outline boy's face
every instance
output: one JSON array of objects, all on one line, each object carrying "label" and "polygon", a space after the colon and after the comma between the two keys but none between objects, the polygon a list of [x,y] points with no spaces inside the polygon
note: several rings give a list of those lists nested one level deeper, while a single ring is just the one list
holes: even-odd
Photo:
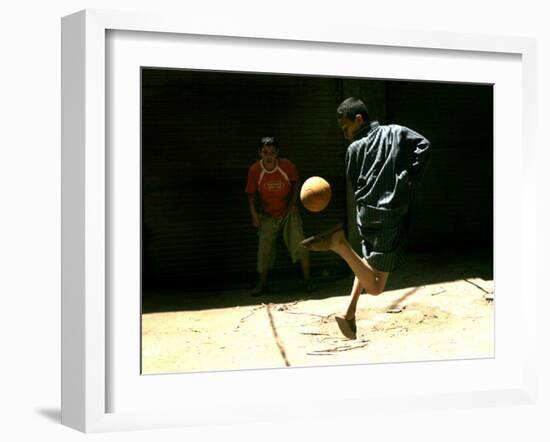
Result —
[{"label": "boy's face", "polygon": [[352,141],[355,133],[363,126],[364,122],[363,117],[358,113],[353,120],[349,119],[350,118],[345,117],[338,119],[338,123],[343,133],[345,140]]},{"label": "boy's face", "polygon": [[276,147],[272,145],[264,145],[259,151],[262,162],[264,166],[267,170],[271,170],[275,168],[276,162],[278,155],[278,151]]}]

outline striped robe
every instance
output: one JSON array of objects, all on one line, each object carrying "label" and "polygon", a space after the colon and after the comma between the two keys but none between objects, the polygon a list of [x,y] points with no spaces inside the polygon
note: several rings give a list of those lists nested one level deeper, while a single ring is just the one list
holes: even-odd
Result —
[{"label": "striped robe", "polygon": [[428,159],[431,145],[429,141],[421,135],[406,127],[397,125],[381,125],[375,120],[355,134],[354,140],[348,147],[345,159],[347,176],[351,182],[356,202],[356,212],[358,228],[362,239],[363,253],[368,262],[377,269],[383,271],[393,271],[402,260],[402,248],[405,240],[404,217],[408,210],[411,184],[419,180]]}]

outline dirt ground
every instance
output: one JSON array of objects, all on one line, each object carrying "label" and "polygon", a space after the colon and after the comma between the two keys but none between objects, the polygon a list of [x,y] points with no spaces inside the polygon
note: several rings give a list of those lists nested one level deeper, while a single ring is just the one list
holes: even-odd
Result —
[{"label": "dirt ground", "polygon": [[357,312],[357,340],[348,340],[339,331],[333,316],[343,312],[347,305],[352,276],[330,281],[317,280],[317,290],[309,295],[290,281],[274,283],[268,294],[257,298],[251,297],[247,289],[210,292],[172,294],[168,297],[149,293],[142,314],[142,373],[146,374],[327,365],[357,364],[494,357],[494,290],[491,255],[480,253],[475,256],[459,254],[430,254],[411,256],[404,268],[390,275],[386,292],[379,296],[362,295]]}]

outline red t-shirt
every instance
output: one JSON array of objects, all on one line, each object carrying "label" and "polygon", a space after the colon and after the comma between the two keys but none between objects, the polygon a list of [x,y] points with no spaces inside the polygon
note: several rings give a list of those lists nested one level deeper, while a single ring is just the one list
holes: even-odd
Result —
[{"label": "red t-shirt", "polygon": [[293,188],[299,180],[298,171],[294,164],[289,160],[282,158],[278,158],[276,167],[271,171],[267,171],[263,166],[261,160],[255,163],[249,168],[246,189],[246,193],[252,194],[258,191],[263,210],[275,218],[281,218],[286,214],[292,194]]}]

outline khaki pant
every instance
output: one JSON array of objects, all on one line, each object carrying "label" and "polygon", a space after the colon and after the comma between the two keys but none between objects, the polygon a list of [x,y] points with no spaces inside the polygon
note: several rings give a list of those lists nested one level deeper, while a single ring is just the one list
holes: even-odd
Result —
[{"label": "khaki pant", "polygon": [[276,250],[276,239],[278,234],[282,231],[283,238],[291,257],[293,264],[301,259],[307,251],[300,243],[304,238],[302,222],[299,212],[292,213],[294,214],[287,213],[284,217],[277,219],[265,214],[262,215],[259,231],[258,262],[257,272],[261,274],[272,268],[275,262]]}]

